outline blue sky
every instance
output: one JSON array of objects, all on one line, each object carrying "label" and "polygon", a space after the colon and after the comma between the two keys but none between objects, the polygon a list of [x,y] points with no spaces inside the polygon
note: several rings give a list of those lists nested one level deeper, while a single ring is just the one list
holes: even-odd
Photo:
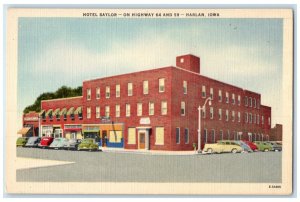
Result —
[{"label": "blue sky", "polygon": [[19,18],[18,53],[18,113],[21,117],[23,108],[33,103],[37,96],[44,92],[53,91],[63,85],[74,87],[81,86],[83,80],[167,66],[175,65],[175,56],[191,53],[201,58],[201,74],[225,82],[262,94],[262,104],[272,106],[272,126],[276,123],[282,123],[281,117],[282,87],[282,19],[122,19],[44,18]]}]

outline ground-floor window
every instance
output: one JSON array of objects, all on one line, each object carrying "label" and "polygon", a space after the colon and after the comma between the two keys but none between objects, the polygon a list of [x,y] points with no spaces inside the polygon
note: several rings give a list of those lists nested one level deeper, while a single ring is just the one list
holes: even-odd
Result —
[{"label": "ground-floor window", "polygon": [[185,144],[188,144],[189,142],[189,129],[187,128],[185,128],[185,137],[184,135],[185,140]]},{"label": "ground-floor window", "polygon": [[136,144],[136,129],[134,128],[128,128],[128,144]]},{"label": "ground-floor window", "polygon": [[215,143],[215,130],[213,128],[211,131],[211,142],[214,143]]},{"label": "ground-floor window", "polygon": [[230,132],[231,131],[227,130],[227,140],[230,140]]},{"label": "ground-floor window", "polygon": [[156,127],[155,130],[155,145],[164,145],[164,127]]},{"label": "ground-floor window", "polygon": [[176,128],[176,143],[179,144],[180,144],[180,128]]},{"label": "ground-floor window", "polygon": [[223,130],[220,130],[220,140],[223,140]]},{"label": "ground-floor window", "polygon": [[206,144],[208,140],[207,133],[207,129],[204,129],[204,139],[205,137],[204,141]]},{"label": "ground-floor window", "polygon": [[110,130],[109,137],[109,142],[112,143],[120,143],[122,140],[122,131],[118,131],[112,130],[111,132]]}]

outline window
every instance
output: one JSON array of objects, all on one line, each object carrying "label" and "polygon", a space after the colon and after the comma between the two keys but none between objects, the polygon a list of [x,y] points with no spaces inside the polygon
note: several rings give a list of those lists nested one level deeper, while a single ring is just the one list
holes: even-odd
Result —
[{"label": "window", "polygon": [[165,79],[164,78],[160,78],[159,81],[159,92],[165,92]]},{"label": "window", "polygon": [[244,100],[245,102],[245,106],[248,106],[248,97],[246,95]]},{"label": "window", "polygon": [[230,111],[226,110],[226,118],[225,116],[227,122],[229,119],[229,112]]},{"label": "window", "polygon": [[256,124],[256,115],[254,113],[253,118],[253,123]]},{"label": "window", "polygon": [[230,137],[230,132],[231,131],[227,130],[227,138],[229,141]]},{"label": "window", "polygon": [[154,102],[149,102],[149,115],[154,115]]},{"label": "window", "polygon": [[110,117],[110,107],[109,106],[105,106],[105,117]]},{"label": "window", "polygon": [[126,104],[126,117],[130,117],[130,104]]},{"label": "window", "polygon": [[106,86],[106,98],[110,98],[110,87],[108,86]]},{"label": "window", "polygon": [[116,97],[120,97],[120,84],[117,84],[116,87]]},{"label": "window", "polygon": [[185,103],[183,100],[181,103],[181,115],[184,116],[185,116]]},{"label": "window", "polygon": [[260,106],[260,100],[258,98],[257,103],[257,107],[259,110]]},{"label": "window", "polygon": [[213,88],[210,88],[210,96],[213,101]]},{"label": "window", "polygon": [[164,127],[156,127],[155,130],[155,145],[164,145]]},{"label": "window", "polygon": [[232,111],[232,121],[235,121],[235,111]]},{"label": "window", "polygon": [[97,87],[96,90],[96,99],[100,99],[100,87]]},{"label": "window", "polygon": [[223,119],[222,118],[222,109],[217,110],[219,111],[218,115],[219,113],[219,120]]},{"label": "window", "polygon": [[183,81],[183,93],[186,94],[187,94],[187,81]]},{"label": "window", "polygon": [[116,105],[115,108],[116,113],[116,117],[120,117],[120,105]]},{"label": "window", "polygon": [[142,103],[137,103],[137,116],[142,116]]},{"label": "window", "polygon": [[220,140],[223,140],[223,130],[220,130],[219,137],[220,135]]},{"label": "window", "polygon": [[128,96],[132,96],[133,94],[133,84],[132,83],[128,83]]},{"label": "window", "polygon": [[253,98],[253,107],[256,108],[256,100],[257,99]]},{"label": "window", "polygon": [[252,123],[252,115],[253,114],[249,113],[249,123]]},{"label": "window", "polygon": [[185,140],[185,144],[188,144],[189,142],[189,129],[187,128],[185,128],[184,138]]},{"label": "window", "polygon": [[167,113],[167,101],[162,101],[161,104],[161,115],[166,115]]},{"label": "window", "polygon": [[202,117],[205,118],[206,116],[206,109],[207,108],[203,107],[202,112]]},{"label": "window", "polygon": [[98,105],[96,108],[96,118],[100,118],[100,107]]},{"label": "window", "polygon": [[90,119],[91,117],[91,107],[87,107],[87,119]]},{"label": "window", "polygon": [[210,107],[210,119],[213,119],[213,107]]},{"label": "window", "polygon": [[271,119],[272,118],[268,117],[268,125],[271,125]]},{"label": "window", "polygon": [[261,116],[257,115],[257,124],[259,124],[259,117]]},{"label": "window", "polygon": [[238,95],[238,105],[242,104],[241,103],[241,97],[242,96]]},{"label": "window", "polygon": [[148,92],[149,89],[148,88],[148,81],[143,81],[143,94],[148,94],[149,90]]},{"label": "window", "polygon": [[241,119],[241,115],[239,111],[238,113],[238,121],[239,123]]},{"label": "window", "polygon": [[184,58],[180,58],[180,63],[184,63]]},{"label": "window", "polygon": [[205,98],[206,96],[206,88],[203,84],[202,89],[202,97]]},{"label": "window", "polygon": [[87,89],[87,100],[91,100],[91,89]]},{"label": "window", "polygon": [[208,140],[207,133],[207,129],[204,129],[204,139],[205,137],[204,141],[206,144]]},{"label": "window", "polygon": [[245,121],[247,124],[248,120],[248,113],[246,111],[245,116]]},{"label": "window", "polygon": [[211,131],[211,142],[214,143],[215,143],[215,130],[213,128]]},{"label": "window", "polygon": [[226,103],[229,103],[229,94],[230,93],[226,92]]},{"label": "window", "polygon": [[252,107],[252,99],[253,98],[249,97],[249,107]]},{"label": "window", "polygon": [[222,100],[222,91],[220,89],[218,92],[218,97],[220,103]]},{"label": "window", "polygon": [[232,94],[232,104],[235,104],[235,94]]},{"label": "window", "polygon": [[134,128],[128,128],[128,144],[136,144],[136,129]]},{"label": "window", "polygon": [[179,144],[180,144],[180,128],[176,128],[176,143]]}]

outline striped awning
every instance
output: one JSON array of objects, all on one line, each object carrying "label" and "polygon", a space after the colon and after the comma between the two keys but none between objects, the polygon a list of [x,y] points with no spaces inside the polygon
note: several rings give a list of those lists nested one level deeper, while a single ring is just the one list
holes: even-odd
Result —
[{"label": "striped awning", "polygon": [[49,109],[46,114],[46,116],[47,116],[54,111],[52,110],[54,109]]},{"label": "striped awning", "polygon": [[77,108],[74,113],[75,114],[83,113],[82,112],[82,107],[77,107]]},{"label": "striped awning", "polygon": [[18,131],[18,134],[22,134],[23,135],[27,134],[27,133],[30,129],[30,127],[25,127],[21,129]]},{"label": "striped awning", "polygon": [[58,108],[54,110],[53,114],[54,116],[58,114],[60,114],[60,108]]},{"label": "striped awning", "polygon": [[74,113],[74,107],[72,107],[68,110],[67,115],[69,115]]},{"label": "striped awning", "polygon": [[62,115],[66,114],[67,110],[68,109],[64,108],[60,111],[60,115]]},{"label": "striped awning", "polygon": [[45,110],[41,110],[41,112],[39,114],[40,117],[44,112],[45,114]]}]

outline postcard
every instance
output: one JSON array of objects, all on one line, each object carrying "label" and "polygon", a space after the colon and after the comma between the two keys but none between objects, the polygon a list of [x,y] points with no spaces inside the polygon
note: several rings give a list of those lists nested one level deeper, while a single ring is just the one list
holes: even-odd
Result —
[{"label": "postcard", "polygon": [[5,158],[5,191],[10,194],[121,194],[238,195],[288,195],[292,193],[293,131],[293,9],[86,9],[8,8],[6,20],[6,61]]}]

